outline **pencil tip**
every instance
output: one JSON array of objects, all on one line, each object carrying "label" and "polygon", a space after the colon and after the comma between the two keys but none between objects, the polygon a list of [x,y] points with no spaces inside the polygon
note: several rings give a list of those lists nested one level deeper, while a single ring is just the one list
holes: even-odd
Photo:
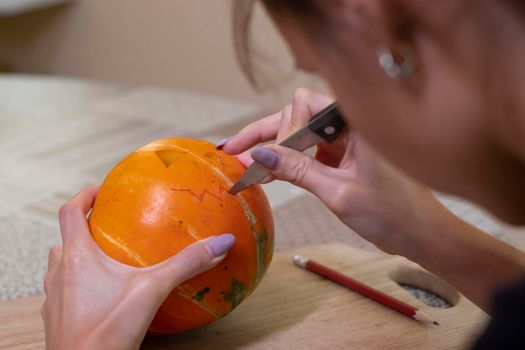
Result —
[{"label": "pencil tip", "polygon": [[439,326],[440,325],[437,321],[433,321],[433,324]]}]

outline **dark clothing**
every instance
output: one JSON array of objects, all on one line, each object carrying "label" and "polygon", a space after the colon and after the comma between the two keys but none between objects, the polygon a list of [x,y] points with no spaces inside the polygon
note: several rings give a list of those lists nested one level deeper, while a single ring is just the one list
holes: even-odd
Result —
[{"label": "dark clothing", "polygon": [[473,349],[475,350],[498,349],[503,349],[507,350],[516,349],[525,349],[525,280],[521,280],[523,281],[509,289],[504,290],[496,296],[494,303],[493,316],[485,331],[479,339]]}]

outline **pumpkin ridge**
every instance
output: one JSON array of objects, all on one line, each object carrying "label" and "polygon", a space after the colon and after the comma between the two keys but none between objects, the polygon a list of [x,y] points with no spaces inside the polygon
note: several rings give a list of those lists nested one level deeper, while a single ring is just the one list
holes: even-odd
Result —
[{"label": "pumpkin ridge", "polygon": [[[182,228],[186,231],[185,232],[191,236],[197,241],[207,238],[208,237],[200,237],[198,232],[196,231],[194,227],[187,223],[184,223]],[[181,224],[182,224],[182,220],[181,219],[177,217],[172,215],[171,218],[180,223]]]},{"label": "pumpkin ridge", "polygon": [[197,240],[195,241],[201,240],[207,237],[200,237],[198,233],[193,226],[192,226],[188,224],[186,227],[186,232],[194,238]]},{"label": "pumpkin ridge", "polygon": [[188,284],[182,284],[174,288],[176,289],[178,295],[191,302],[197,305],[204,310],[213,316],[217,319],[219,319],[224,316],[220,313],[215,310],[208,304],[202,300],[197,300],[193,297],[197,292],[192,289]]},{"label": "pumpkin ridge", "polygon": [[135,261],[139,264],[145,267],[151,265],[138,254],[125,245],[125,243],[119,241],[105,232],[96,224],[92,223],[93,227],[98,230],[102,237],[119,249],[125,253],[129,258]]}]

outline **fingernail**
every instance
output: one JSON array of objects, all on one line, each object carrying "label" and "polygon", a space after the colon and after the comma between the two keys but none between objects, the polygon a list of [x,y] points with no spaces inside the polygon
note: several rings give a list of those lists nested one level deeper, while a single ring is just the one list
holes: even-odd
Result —
[{"label": "fingernail", "polygon": [[222,140],[217,144],[215,148],[218,150],[222,150],[225,145],[232,139],[236,136],[234,135],[235,136],[231,136]]},{"label": "fingernail", "polygon": [[235,236],[231,234],[223,234],[221,235],[212,237],[206,241],[206,246],[215,257],[223,256],[233,245],[235,241]]},{"label": "fingernail", "polygon": [[277,168],[280,158],[279,154],[269,148],[265,147],[261,147],[255,149],[250,153],[253,160],[265,167],[274,170]]}]

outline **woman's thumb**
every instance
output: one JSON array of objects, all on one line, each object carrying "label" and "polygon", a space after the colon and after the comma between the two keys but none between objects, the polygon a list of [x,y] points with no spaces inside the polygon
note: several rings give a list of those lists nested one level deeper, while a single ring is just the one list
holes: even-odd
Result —
[{"label": "woman's thumb", "polygon": [[313,158],[298,151],[286,147],[275,145],[270,145],[257,148],[250,153],[254,161],[268,169],[275,178],[286,181],[303,188],[319,196],[322,195],[323,187],[329,175],[326,172],[326,166]]},{"label": "woman's thumb", "polygon": [[228,251],[233,245],[235,241],[235,236],[231,234],[223,234],[198,241],[188,246],[171,258],[159,264],[158,268],[152,271],[160,285],[158,289],[166,292],[166,297],[174,287],[195,276],[210,269],[215,266],[224,259]]}]

